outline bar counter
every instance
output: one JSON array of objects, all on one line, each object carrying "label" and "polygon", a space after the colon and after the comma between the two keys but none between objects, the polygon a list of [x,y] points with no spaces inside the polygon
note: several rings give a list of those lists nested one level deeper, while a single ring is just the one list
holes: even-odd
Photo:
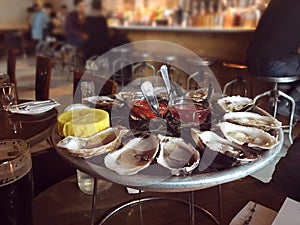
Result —
[{"label": "bar counter", "polygon": [[231,28],[213,27],[191,27],[147,26],[138,25],[118,26],[111,25],[110,28],[112,34],[121,34],[126,36],[130,41],[151,40],[159,40],[172,42],[178,44],[191,50],[200,56],[212,57],[224,61],[244,62],[249,41],[251,40],[254,29],[250,28],[235,27]]}]

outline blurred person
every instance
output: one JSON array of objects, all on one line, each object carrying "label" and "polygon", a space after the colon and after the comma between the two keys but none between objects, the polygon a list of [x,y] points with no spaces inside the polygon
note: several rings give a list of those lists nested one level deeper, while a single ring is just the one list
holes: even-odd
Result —
[{"label": "blurred person", "polygon": [[32,38],[36,43],[42,40],[44,40],[45,36],[44,34],[49,22],[50,22],[50,15],[53,10],[53,7],[51,3],[45,2],[41,10],[37,11],[33,14],[32,20],[32,24],[31,31]]},{"label": "blurred person", "polygon": [[60,26],[64,28],[65,26],[66,16],[67,18],[68,13],[68,9],[67,5],[63,4],[62,4],[60,8],[60,10],[57,14],[57,16],[60,22]]},{"label": "blurred person", "polygon": [[40,8],[38,4],[36,3],[35,3],[30,7],[29,7],[26,9],[27,13],[26,20],[31,31],[31,27],[33,15],[34,13],[40,10]]},{"label": "blurred person", "polygon": [[80,49],[85,41],[87,40],[88,36],[86,30],[86,13],[85,15],[86,6],[84,0],[75,0],[73,1],[75,8],[75,9],[67,15],[65,23],[65,31],[66,39],[67,43],[74,46],[79,48]]},{"label": "blurred person", "polygon": [[57,41],[64,41],[65,39],[64,34],[61,32],[60,27],[60,21],[58,17],[56,12],[53,11],[50,15],[50,21],[47,26],[45,33],[46,40],[48,37],[50,40]]},{"label": "blurred person", "polygon": [[83,50],[84,60],[86,60],[95,55],[99,55],[99,56],[103,54],[110,49],[109,33],[108,29],[107,20],[102,10],[102,1],[100,0],[92,0],[91,5],[91,9],[89,13],[86,18],[86,26],[88,37],[83,46]]},{"label": "blurred person", "polygon": [[[263,13],[261,18],[250,42],[247,52],[247,65],[250,72],[259,76],[268,77],[277,77],[300,76],[300,54],[297,52],[300,45],[300,24],[298,20],[300,17],[300,2],[297,0],[271,0]],[[296,83],[286,92],[297,102],[295,114],[295,119],[300,119],[300,85]],[[278,109],[278,113],[285,116],[288,114],[286,107],[288,107],[290,103],[284,100],[279,103]]]}]

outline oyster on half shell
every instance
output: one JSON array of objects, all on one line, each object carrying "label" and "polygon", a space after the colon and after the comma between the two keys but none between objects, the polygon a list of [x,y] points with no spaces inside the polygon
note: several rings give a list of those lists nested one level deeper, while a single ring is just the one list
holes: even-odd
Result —
[{"label": "oyster on half shell", "polygon": [[279,129],[281,126],[281,122],[280,122],[276,119],[270,116],[264,116],[257,113],[249,112],[229,112],[231,113],[226,113],[223,118],[225,121],[245,126],[256,127],[264,130]]},{"label": "oyster on half shell", "polygon": [[77,155],[75,156],[87,158],[105,153],[116,150],[121,144],[121,138],[129,131],[125,127],[119,126],[115,127],[111,127],[101,131],[90,137],[85,138],[70,136],[68,136],[62,140],[57,143],[57,147],[65,148],[72,154]]},{"label": "oyster on half shell", "polygon": [[217,102],[222,108],[225,112],[232,112],[241,111],[247,109],[249,106],[249,108],[255,104],[254,100],[250,98],[237,95],[238,96],[227,96],[217,100]]},{"label": "oyster on half shell", "polygon": [[161,143],[161,149],[159,155],[157,159],[157,163],[166,168],[170,170],[172,175],[178,176],[183,175],[183,176],[188,175],[199,165],[200,159],[200,154],[191,144],[187,144],[182,138],[171,137],[167,137],[162,135],[158,135]]},{"label": "oyster on half shell", "polygon": [[253,161],[259,158],[259,154],[253,150],[244,147],[234,143],[231,141],[220,136],[214,132],[210,131],[203,131],[203,132],[197,129],[193,128],[191,130],[191,135],[197,146],[202,150],[211,149],[209,150],[215,151],[228,156],[229,157],[233,158],[242,163],[245,163]]},{"label": "oyster on half shell", "polygon": [[106,167],[116,172],[121,175],[131,175],[135,174],[149,166],[155,157],[159,149],[159,141],[158,137],[152,134],[147,133],[140,136],[141,137],[136,137],[130,140],[121,148],[111,153],[107,154],[104,160]]},{"label": "oyster on half shell", "polygon": [[246,144],[248,147],[264,149],[271,149],[275,147],[279,143],[278,139],[266,132],[261,129],[253,127],[249,127],[238,125],[232,123],[226,122],[222,122],[218,124],[218,125],[226,138],[237,144],[242,145]]}]

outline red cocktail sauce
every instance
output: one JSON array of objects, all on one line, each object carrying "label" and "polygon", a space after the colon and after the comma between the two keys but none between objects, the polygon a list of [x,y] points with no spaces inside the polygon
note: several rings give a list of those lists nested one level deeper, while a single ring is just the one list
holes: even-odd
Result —
[{"label": "red cocktail sauce", "polygon": [[[131,111],[135,114],[144,118],[149,119],[155,118],[156,116],[152,110],[151,110],[149,105],[148,104],[146,100],[135,100],[132,108]],[[159,109],[160,113],[162,116],[166,114],[168,112],[168,108],[167,105],[163,104],[164,103],[159,103]]]}]

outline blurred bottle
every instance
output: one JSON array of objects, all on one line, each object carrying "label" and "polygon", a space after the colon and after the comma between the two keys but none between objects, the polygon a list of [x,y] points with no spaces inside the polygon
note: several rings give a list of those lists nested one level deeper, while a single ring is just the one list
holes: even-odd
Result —
[{"label": "blurred bottle", "polygon": [[178,6],[174,13],[174,25],[176,26],[180,26],[182,25],[184,13],[182,5],[182,1],[179,1]]},{"label": "blurred bottle", "polygon": [[217,6],[217,8],[214,19],[214,26],[219,27],[223,27],[224,23],[224,9],[223,5],[222,0],[219,0]]},{"label": "blurred bottle", "polygon": [[225,5],[224,16],[224,27],[228,27],[226,28],[232,27],[233,21],[233,2],[232,0],[228,0],[227,3],[226,7]]},{"label": "blurred bottle", "polygon": [[252,0],[248,0],[244,8],[243,15],[243,27],[248,28],[255,28],[256,26],[256,9],[254,5],[254,1]]},{"label": "blurred bottle", "polygon": [[197,21],[198,11],[199,13],[198,8],[198,2],[196,1],[194,1],[190,4],[192,4],[191,10],[189,18],[189,26],[197,26]]},{"label": "blurred bottle", "polygon": [[95,85],[93,81],[82,81],[81,84],[82,103],[83,104],[87,104],[86,98],[90,97],[95,95]]},{"label": "blurred bottle", "polygon": [[205,21],[206,11],[205,2],[202,0],[200,2],[198,14],[197,15],[195,21],[196,26],[200,27],[204,27],[205,25]]},{"label": "blurred bottle", "polygon": [[213,27],[214,25],[214,19],[215,15],[214,8],[214,3],[213,1],[209,1],[207,9],[205,15],[204,24],[205,22],[205,27]]}]

